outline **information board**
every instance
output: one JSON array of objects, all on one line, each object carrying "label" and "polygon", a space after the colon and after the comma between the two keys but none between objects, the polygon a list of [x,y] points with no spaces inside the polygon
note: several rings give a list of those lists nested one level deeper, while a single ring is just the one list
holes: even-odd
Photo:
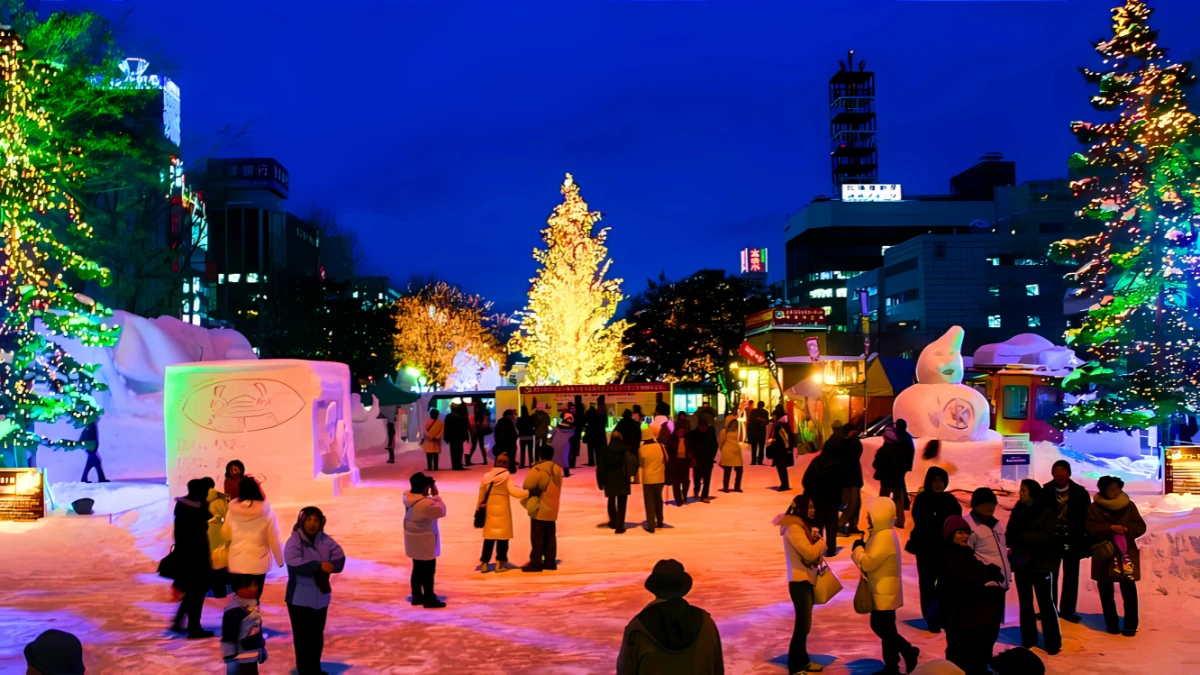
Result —
[{"label": "information board", "polygon": [[1165,491],[1169,494],[1200,494],[1200,447],[1192,446],[1175,446],[1164,448],[1165,464]]},{"label": "information board", "polygon": [[45,503],[44,474],[37,468],[0,468],[0,521],[15,521],[30,522],[45,517]]}]

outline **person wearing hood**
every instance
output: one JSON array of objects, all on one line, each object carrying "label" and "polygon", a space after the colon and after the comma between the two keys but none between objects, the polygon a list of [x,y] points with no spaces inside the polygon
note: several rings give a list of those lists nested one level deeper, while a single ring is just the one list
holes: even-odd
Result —
[{"label": "person wearing hood", "polygon": [[227,463],[223,483],[223,490],[224,494],[228,495],[231,501],[236,501],[239,497],[239,489],[242,478],[245,476],[245,465],[239,460],[234,459]]},{"label": "person wearing hood", "polygon": [[[174,546],[172,554],[175,564],[173,587],[184,595],[171,630],[178,633],[186,632],[189,639],[211,638],[215,633],[202,629],[201,618],[205,597],[212,585],[212,571],[209,545],[207,536],[209,515],[205,504],[209,486],[203,479],[192,479],[187,482],[187,495],[176,499],[174,511]],[[186,617],[187,622],[186,629],[181,621]]]},{"label": "person wearing hood", "polygon": [[[673,428],[663,424],[658,435],[659,443],[665,447],[667,454],[665,473],[666,484],[670,486],[676,506],[686,505],[690,482],[691,471],[695,463],[694,454],[686,438],[692,429],[686,413],[678,412]],[[665,442],[663,440],[663,432],[667,432]]]},{"label": "person wearing hood", "polygon": [[780,482],[778,489],[781,492],[790,490],[788,469],[794,465],[794,441],[788,417],[784,412],[782,406],[777,406],[775,413],[775,419],[769,433],[770,437],[766,454],[771,460],[777,472]]},{"label": "person wearing hood", "polygon": [[607,443],[600,451],[596,473],[598,487],[603,490],[607,500],[608,526],[618,534],[624,533],[628,498],[631,491],[630,480],[637,475],[639,459],[633,445],[625,441],[618,430],[614,430]]},{"label": "person wearing hood", "polygon": [[[1057,565],[1055,538],[1056,512],[1054,506],[1045,501],[1041,485],[1034,480],[1026,479],[1021,482],[1018,502],[1012,510],[1007,527],[1007,537],[1010,548],[1009,559],[1013,570],[1020,608],[1020,626],[1023,648],[1032,649],[1038,642],[1038,616],[1041,620],[1046,652],[1053,656],[1061,650],[1062,642],[1057,613],[1051,594],[1051,572]],[[1034,598],[1036,594],[1039,613],[1034,612]]]},{"label": "person wearing hood", "polygon": [[915,556],[917,566],[921,612],[929,631],[937,634],[941,629],[940,621],[933,611],[933,604],[937,597],[937,585],[941,558],[944,545],[943,526],[948,518],[962,515],[962,507],[957,498],[948,492],[949,478],[945,470],[935,465],[927,469],[923,488],[914,499],[912,506],[913,529],[905,550]]},{"label": "person wearing hood", "polygon": [[[1141,577],[1140,553],[1135,540],[1146,533],[1147,527],[1137,507],[1123,491],[1124,483],[1119,477],[1105,476],[1099,479],[1097,485],[1098,492],[1087,514],[1086,529],[1092,545],[1091,577],[1096,584],[1108,633],[1134,637],[1139,624],[1139,607],[1136,583]],[[1114,597],[1114,584],[1119,584],[1125,613],[1123,630],[1120,625]]]},{"label": "person wearing hood", "polygon": [[980,487],[973,492],[971,500],[971,511],[965,519],[972,531],[967,543],[980,560],[1000,568],[1002,575],[1001,580],[989,582],[984,589],[985,600],[994,604],[994,610],[988,614],[989,622],[977,636],[979,653],[986,652],[989,659],[1004,619],[1006,594],[1011,582],[1011,570],[1007,554],[1008,547],[1004,525],[994,515],[998,502],[996,495],[990,488]]},{"label": "person wearing hood", "polygon": [[404,542],[406,555],[413,561],[410,579],[412,594],[411,605],[429,608],[442,608],[446,606],[437,596],[434,589],[434,579],[436,571],[436,560],[440,555],[440,533],[437,521],[447,515],[446,505],[440,498],[434,479],[419,472],[410,477],[410,491],[404,494],[405,515],[404,520]]},{"label": "person wearing hood", "polygon": [[83,646],[79,639],[71,633],[55,629],[47,629],[24,647],[23,653],[27,666],[26,675],[84,675],[86,670],[83,659]]},{"label": "person wearing hood", "polygon": [[539,462],[530,469],[522,486],[528,493],[528,497],[522,501],[530,516],[531,555],[529,563],[522,568],[522,572],[538,572],[557,569],[557,552],[556,523],[560,507],[563,476],[563,468],[553,462],[554,449],[543,445],[539,450]]},{"label": "person wearing hood", "polygon": [[514,485],[508,470],[509,463],[507,455],[502,455],[495,460],[495,467],[487,472],[484,476],[478,492],[477,507],[486,509],[485,523],[482,530],[484,540],[482,549],[480,570],[484,573],[488,572],[493,551],[496,551],[496,572],[507,572],[509,542],[513,537],[512,511],[510,497],[520,500],[528,496],[529,492]]},{"label": "person wearing hood", "polygon": [[715,461],[719,451],[717,434],[711,425],[712,420],[707,413],[698,414],[698,426],[687,434],[685,441],[688,450],[693,456],[695,463],[693,474],[694,481],[693,486],[694,496],[702,503],[709,504],[714,500],[710,495],[711,480]]},{"label": "person wearing hood", "polygon": [[909,508],[906,476],[912,469],[915,456],[915,445],[912,437],[907,430],[907,422],[902,419],[888,426],[884,433],[884,442],[873,460],[874,478],[880,483],[880,496],[893,498],[897,505],[897,527],[902,530],[905,526],[905,511]]},{"label": "person wearing hood", "polygon": [[879,497],[871,500],[867,506],[869,539],[855,541],[851,557],[867,580],[873,603],[870,618],[871,629],[881,640],[885,668],[875,675],[899,675],[899,664],[902,657],[905,662],[907,671],[911,672],[917,664],[919,649],[899,635],[896,625],[896,610],[903,606],[902,573],[899,539],[894,527],[895,505],[891,499]]},{"label": "person wearing hood", "polygon": [[680,562],[673,560],[659,560],[643,586],[656,597],[625,628],[616,666],[616,675],[721,675],[725,672],[720,636],[716,624],[707,612],[686,602],[684,598],[691,590],[693,581]]},{"label": "person wearing hood", "polygon": [[[1076,613],[1079,585],[1079,575],[1080,561],[1090,555],[1090,542],[1086,528],[1087,513],[1092,501],[1087,489],[1071,480],[1072,469],[1070,463],[1065,460],[1057,460],[1052,467],[1052,480],[1043,485],[1043,497],[1056,508],[1056,542],[1058,562],[1053,570],[1052,581],[1053,597],[1064,620],[1078,624],[1082,618]],[[1061,594],[1058,590],[1061,576]]]},{"label": "person wearing hood", "polygon": [[807,648],[807,638],[811,629],[814,600],[814,590],[818,575],[818,569],[823,561],[824,543],[820,537],[816,506],[809,497],[802,494],[795,497],[784,514],[776,521],[780,528],[787,567],[789,591],[795,613],[793,632],[788,653],[788,672],[794,675],[819,672],[824,668],[811,660]]},{"label": "person wearing hood", "polygon": [[200,480],[205,481],[208,488],[206,502],[209,518],[207,531],[210,553],[211,565],[213,573],[212,590],[215,598],[223,598],[227,596],[228,573],[228,548],[229,542],[220,534],[228,511],[228,496],[216,490],[215,483],[212,478],[206,477]]},{"label": "person wearing hood", "polygon": [[988,662],[991,657],[994,639],[989,636],[992,624],[1002,619],[1002,606],[998,606],[991,595],[989,586],[1004,578],[1004,574],[998,566],[981,561],[968,543],[973,531],[965,518],[955,515],[945,519],[942,530],[943,539],[937,588],[939,608],[947,642],[946,657],[969,675],[986,675]]},{"label": "person wearing hood", "polygon": [[664,527],[662,494],[666,478],[666,449],[657,441],[655,431],[649,427],[640,430],[641,445],[639,449],[639,463],[647,527],[647,532],[654,533],[657,527]]},{"label": "person wearing hood", "polygon": [[739,422],[736,416],[730,415],[727,419],[718,439],[718,445],[720,449],[720,464],[723,470],[723,483],[722,492],[729,493],[731,473],[736,475],[733,492],[742,493],[741,485],[744,471],[742,448],[739,438]]},{"label": "person wearing hood", "polygon": [[246,575],[253,577],[260,599],[272,556],[279,567],[285,563],[280,543],[278,522],[270,506],[265,500],[257,483],[252,477],[244,477],[239,486],[239,500],[231,502],[221,534],[224,538],[230,541],[229,556],[229,574],[234,575]]},{"label": "person wearing hood", "polygon": [[342,573],[346,560],[343,550],[334,539],[325,533],[326,518],[318,507],[308,506],[301,510],[285,548],[285,555],[288,571],[288,582],[285,600],[292,629],[298,675],[317,675],[321,673],[320,660],[323,651],[325,626],[331,597],[330,575]]}]

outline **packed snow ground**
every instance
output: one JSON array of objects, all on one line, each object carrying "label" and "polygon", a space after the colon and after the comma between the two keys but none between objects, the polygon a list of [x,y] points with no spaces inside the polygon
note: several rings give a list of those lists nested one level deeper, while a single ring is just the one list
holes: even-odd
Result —
[{"label": "packed snow ground", "polygon": [[[436,474],[450,514],[442,523],[443,555],[438,564],[437,584],[449,607],[434,611],[409,606],[409,562],[403,551],[401,493],[411,472],[425,464],[421,453],[403,453],[395,465],[378,464],[379,457],[361,457],[363,483],[324,508],[330,532],[350,556],[344,573],[334,578],[324,660],[330,673],[612,673],[624,625],[652,598],[641,585],[655,561],[669,556],[682,561],[696,581],[688,600],[712,612],[721,632],[728,673],[784,673],[792,622],[780,537],[771,522],[795,493],[775,493],[772,467],[746,467],[745,493],[717,494],[714,504],[666,505],[667,528],[652,535],[636,528],[620,536],[605,528],[605,506],[591,470],[582,467],[568,480],[559,522],[559,571],[539,574],[477,572],[480,535],[469,524],[483,468]],[[114,518],[57,516],[32,524],[0,524],[0,579],[0,672],[23,672],[22,646],[47,627],[67,629],[83,639],[88,672],[223,672],[217,640],[188,641],[165,631],[177,605],[168,582],[155,576],[156,561],[170,547],[170,502],[159,500]],[[1194,630],[1200,617],[1200,511],[1191,500],[1155,500],[1159,512],[1147,516],[1150,533],[1143,539],[1142,626],[1137,638],[1105,634],[1097,596],[1083,564],[1079,625],[1063,623],[1064,651],[1045,659],[1050,673],[1140,672],[1177,673],[1200,671],[1200,642]],[[832,603],[816,608],[809,649],[829,673],[870,673],[881,668],[879,642],[850,604],[858,573],[849,561],[849,539],[843,549],[831,562],[846,588]],[[287,673],[295,666],[284,598],[286,571],[273,570],[263,599],[270,657],[262,673]],[[899,611],[902,634],[922,649],[922,660],[943,656],[944,638],[921,631],[914,562],[904,555],[905,607]],[[528,551],[528,520],[518,512],[511,564],[524,564]],[[1018,642],[1016,593],[1010,593],[1001,649]],[[217,629],[225,600],[208,599],[204,614],[205,627]],[[275,505],[285,536],[300,505]],[[644,521],[639,488],[634,487],[627,520]],[[965,469],[951,478],[953,490],[974,488]],[[801,457],[791,475],[796,486],[809,458]]]}]

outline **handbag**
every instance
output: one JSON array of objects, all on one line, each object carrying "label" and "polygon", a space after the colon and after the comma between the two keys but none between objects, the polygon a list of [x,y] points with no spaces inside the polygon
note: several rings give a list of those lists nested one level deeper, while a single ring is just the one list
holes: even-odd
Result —
[{"label": "handbag", "polygon": [[823,562],[818,569],[817,580],[813,590],[814,604],[824,604],[828,602],[842,590],[843,585],[827,563]]},{"label": "handbag", "polygon": [[870,614],[874,608],[873,598],[865,572],[863,573],[857,586],[853,602],[855,612],[859,614]]},{"label": "handbag", "polygon": [[486,505],[490,498],[490,494],[495,483],[489,483],[482,506],[477,507],[474,514],[474,525],[475,529],[481,529],[484,527],[486,520]]},{"label": "handbag", "polygon": [[168,553],[159,563],[157,570],[158,576],[168,579],[174,580],[177,578],[178,564],[178,560],[175,555],[175,547],[173,544]]},{"label": "handbag", "polygon": [[1092,544],[1091,548],[1093,561],[1107,564],[1109,559],[1115,559],[1116,555],[1116,548],[1114,542],[1110,539]]}]

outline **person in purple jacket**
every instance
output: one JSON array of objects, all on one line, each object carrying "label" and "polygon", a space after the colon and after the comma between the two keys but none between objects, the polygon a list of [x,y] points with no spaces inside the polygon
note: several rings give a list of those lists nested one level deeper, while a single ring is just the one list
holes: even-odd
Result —
[{"label": "person in purple jacket", "polygon": [[298,675],[318,674],[322,672],[320,662],[324,640],[324,631],[331,594],[330,575],[341,572],[345,564],[345,556],[340,546],[324,532],[326,518],[318,507],[310,506],[301,510],[291,535],[285,546],[285,558],[288,570],[288,582],[285,600],[292,629]]}]

